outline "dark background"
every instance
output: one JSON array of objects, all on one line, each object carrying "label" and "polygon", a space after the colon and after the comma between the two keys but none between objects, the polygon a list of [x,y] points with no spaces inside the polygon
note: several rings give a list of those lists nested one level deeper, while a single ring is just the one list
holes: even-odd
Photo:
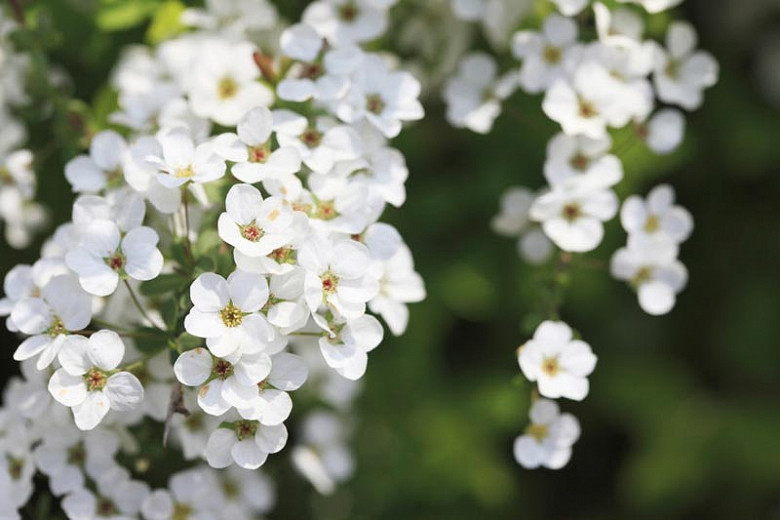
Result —
[{"label": "dark background", "polygon": [[[636,145],[623,156],[626,175],[620,194],[643,193],[659,182],[670,182],[697,222],[693,236],[682,248],[681,259],[690,269],[690,281],[672,314],[656,319],[641,312],[631,291],[598,269],[575,269],[561,316],[580,331],[599,357],[589,397],[582,403],[561,403],[580,419],[584,431],[569,465],[561,471],[522,470],[511,457],[512,440],[525,427],[530,387],[520,379],[514,349],[530,335],[523,321],[538,302],[538,275],[517,258],[513,241],[495,236],[488,227],[502,191],[512,184],[540,187],[546,142],[556,129],[541,113],[539,98],[516,94],[490,136],[482,137],[448,127],[437,99],[427,102],[428,118],[403,133],[396,144],[407,156],[410,172],[407,205],[386,215],[405,236],[428,287],[428,300],[413,306],[408,333],[399,339],[389,338],[372,354],[364,392],[358,403],[355,448],[359,467],[356,476],[333,497],[319,497],[292,472],[285,454],[273,459],[268,470],[278,476],[280,505],[270,518],[454,520],[489,519],[780,519],[780,268],[780,119],[777,81],[763,89],[757,77],[771,37],[778,41],[780,6],[773,0],[690,0],[674,13],[691,20],[700,32],[701,46],[714,54],[722,65],[719,84],[707,92],[704,106],[689,117],[685,145],[673,155],[659,160]],[[71,74],[76,97],[93,101],[122,45],[144,39],[145,25],[111,33],[100,32],[84,11],[60,0],[30,3],[53,11],[60,39],[49,54]],[[46,153],[40,166],[40,193],[60,222],[69,215],[70,193],[62,175],[62,154]],[[607,239],[591,257],[605,260],[626,238],[615,220],[607,226]],[[0,244],[0,271],[36,259],[35,249],[20,253]],[[4,331],[0,381],[17,371],[11,355],[19,340]],[[52,138],[44,121],[33,128],[33,143],[44,146]],[[283,11],[293,20],[304,2],[279,2]],[[774,105],[765,90],[774,90]]]}]

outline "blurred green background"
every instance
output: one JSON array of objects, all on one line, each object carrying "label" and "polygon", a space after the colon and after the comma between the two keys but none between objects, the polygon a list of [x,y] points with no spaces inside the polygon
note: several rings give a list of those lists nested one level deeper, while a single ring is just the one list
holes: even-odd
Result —
[{"label": "blurred green background", "polygon": [[[388,338],[372,355],[363,395],[358,402],[356,438],[357,475],[333,497],[319,497],[292,471],[285,455],[269,464],[279,480],[279,506],[270,519],[470,520],[475,519],[780,519],[780,170],[780,85],[757,81],[770,38],[778,39],[780,7],[774,0],[690,0],[676,11],[699,28],[702,46],[714,54],[722,65],[719,84],[707,92],[704,107],[689,117],[685,145],[672,156],[657,160],[635,145],[624,157],[626,176],[620,193],[645,192],[659,182],[670,182],[696,220],[696,231],[682,249],[681,259],[690,269],[690,281],[672,314],[656,319],[640,311],[632,292],[599,269],[574,270],[561,317],[580,331],[599,357],[589,397],[582,403],[564,402],[562,406],[579,417],[584,431],[570,463],[563,471],[522,470],[511,457],[512,440],[525,427],[530,387],[520,379],[514,350],[530,335],[523,321],[538,302],[538,274],[517,259],[513,241],[495,236],[488,227],[502,191],[510,185],[540,186],[546,140],[556,131],[539,110],[540,99],[516,94],[490,136],[483,137],[452,129],[444,121],[440,101],[428,100],[428,117],[396,140],[409,163],[408,200],[402,210],[388,210],[387,217],[405,236],[428,287],[428,300],[412,307],[410,330],[402,338]],[[109,33],[98,31],[84,1],[50,0],[30,3],[51,11],[58,39],[49,56],[72,75],[74,96],[91,103],[125,43],[142,41],[148,24]],[[59,221],[68,217],[70,204],[60,153],[47,153],[40,171],[40,193]],[[17,252],[1,244],[0,271],[36,258],[36,250]],[[626,238],[614,221],[602,246],[591,256],[605,260]],[[0,380],[17,370],[10,357],[19,340],[3,331],[4,358]],[[53,138],[47,122],[33,128],[32,142],[39,147]],[[294,20],[305,2],[278,0],[281,11]]]}]

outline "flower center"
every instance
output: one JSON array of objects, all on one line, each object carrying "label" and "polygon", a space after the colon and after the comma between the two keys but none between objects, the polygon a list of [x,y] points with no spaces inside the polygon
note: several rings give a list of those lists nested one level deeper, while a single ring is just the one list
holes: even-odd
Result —
[{"label": "flower center", "polygon": [[55,337],[59,335],[67,332],[65,326],[63,322],[59,317],[55,316],[52,321],[51,325],[47,332],[51,337]]},{"label": "flower center", "polygon": [[172,515],[170,520],[188,520],[192,512],[192,508],[189,504],[176,503],[174,506]]},{"label": "flower center", "polygon": [[240,493],[240,488],[238,484],[234,480],[230,479],[224,479],[222,482],[222,488],[225,495],[228,499],[234,499],[239,497]]},{"label": "flower center", "polygon": [[122,271],[126,260],[124,256],[121,252],[117,252],[110,257],[105,260],[106,264],[114,271],[118,273]]},{"label": "flower center", "polygon": [[652,268],[645,266],[639,269],[634,276],[630,281],[630,282],[634,287],[638,287],[652,278]]},{"label": "flower center", "polygon": [[544,61],[550,64],[556,64],[560,61],[562,56],[562,52],[560,48],[553,46],[546,46],[543,51],[543,57]]},{"label": "flower center", "polygon": [[6,459],[8,464],[7,471],[10,476],[12,480],[17,481],[21,478],[24,467],[24,460],[20,458],[15,458],[10,455],[6,455]]},{"label": "flower center", "polygon": [[241,227],[241,233],[242,237],[251,242],[256,242],[260,240],[264,234],[263,228],[258,227],[255,221],[253,221],[248,225]]},{"label": "flower center", "polygon": [[595,106],[589,101],[580,98],[579,103],[579,116],[583,118],[587,119],[595,117],[598,113]]},{"label": "flower center", "polygon": [[552,357],[544,357],[542,364],[542,369],[544,373],[551,377],[555,377],[559,373],[560,369],[559,361],[557,355]]},{"label": "flower center", "polygon": [[253,163],[265,163],[270,155],[269,151],[264,145],[260,145],[255,147],[249,147],[248,150],[249,157],[249,161]]},{"label": "flower center", "polygon": [[294,250],[288,247],[283,247],[275,250],[271,252],[268,256],[280,264],[285,263],[294,263]]},{"label": "flower center", "polygon": [[224,77],[219,81],[217,89],[218,91],[218,96],[220,100],[226,100],[232,98],[236,95],[238,89],[238,85],[236,81],[230,77]]},{"label": "flower center", "polygon": [[530,424],[526,429],[525,433],[533,437],[536,441],[540,443],[548,436],[549,432],[549,426],[542,424]]},{"label": "flower center", "polygon": [[354,21],[357,17],[359,13],[357,6],[353,2],[349,2],[344,5],[340,7],[338,13],[341,20],[346,22],[350,22]]},{"label": "flower center", "polygon": [[655,215],[649,215],[646,220],[644,226],[644,230],[648,233],[653,233],[659,230],[660,226],[660,219]]},{"label": "flower center", "polygon": [[192,432],[204,431],[205,424],[203,419],[203,415],[199,413],[192,413],[185,419],[184,423],[187,429]]},{"label": "flower center", "polygon": [[372,94],[366,97],[366,109],[371,113],[378,115],[383,112],[385,107],[385,103],[381,97],[377,94]]},{"label": "flower center", "polygon": [[236,422],[234,426],[235,432],[237,437],[239,441],[254,437],[258,429],[258,421],[241,420]]},{"label": "flower center", "polygon": [[300,72],[300,77],[302,78],[314,80],[320,77],[325,73],[324,69],[321,64],[315,63],[305,63],[303,67]]},{"label": "flower center", "polygon": [[99,391],[104,389],[107,383],[108,377],[106,373],[95,367],[93,367],[83,376],[87,386],[88,391]]},{"label": "flower center", "polygon": [[234,374],[234,368],[232,364],[224,360],[219,359],[215,362],[212,369],[212,374],[218,379],[225,380]]},{"label": "flower center", "polygon": [[568,222],[572,222],[578,219],[582,215],[582,211],[580,205],[576,203],[569,203],[564,206],[561,213],[562,217]]},{"label": "flower center", "polygon": [[679,64],[673,60],[669,60],[669,61],[665,68],[665,73],[669,78],[676,79],[679,74]]},{"label": "flower center", "polygon": [[99,516],[107,517],[119,514],[119,512],[112,500],[102,497],[98,499],[96,507],[96,514]]},{"label": "flower center", "polygon": [[174,170],[173,175],[176,178],[182,178],[186,179],[194,177],[195,174],[190,164],[185,167]]},{"label": "flower center", "polygon": [[589,164],[589,159],[585,155],[581,153],[577,153],[570,161],[570,165],[575,169],[581,171],[585,171]]},{"label": "flower center", "polygon": [[4,166],[0,166],[0,184],[7,186],[11,186],[15,184],[14,179],[9,169]]},{"label": "flower center", "polygon": [[79,442],[78,444],[71,446],[67,449],[67,462],[68,464],[80,467],[83,465],[86,460],[86,452],[83,443]]},{"label": "flower center", "polygon": [[322,133],[311,127],[306,129],[300,137],[300,140],[309,148],[314,148],[320,145],[322,137]]},{"label": "flower center", "polygon": [[242,323],[243,317],[243,312],[239,309],[231,302],[224,308],[220,312],[220,316],[225,326],[233,328],[238,326]]},{"label": "flower center", "polygon": [[339,280],[338,277],[329,271],[321,275],[322,289],[324,293],[330,294],[334,293],[337,289]]},{"label": "flower center", "polygon": [[335,202],[331,200],[332,201],[323,201],[318,203],[317,212],[315,216],[323,220],[330,220],[335,218],[339,215],[335,208]]}]

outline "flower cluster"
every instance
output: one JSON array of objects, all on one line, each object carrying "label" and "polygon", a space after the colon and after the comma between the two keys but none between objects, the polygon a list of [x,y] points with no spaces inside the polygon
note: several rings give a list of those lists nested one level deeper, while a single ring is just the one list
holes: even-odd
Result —
[{"label": "flower cluster", "polygon": [[[324,494],[351,474],[354,464],[346,444],[350,431],[344,421],[372,351],[384,338],[382,318],[393,335],[403,334],[409,319],[407,304],[425,299],[425,287],[399,231],[379,219],[387,205],[402,206],[408,172],[403,155],[389,144],[406,122],[422,118],[419,82],[387,57],[362,48],[386,32],[391,0],[320,0],[307,7],[302,22],[284,29],[276,44],[258,44],[272,35],[250,36],[278,24],[257,11],[276,12],[263,2],[207,2],[206,8],[185,11],[181,22],[195,29],[151,47],[132,47],[122,56],[111,79],[119,100],[109,127],[92,135],[88,150],[68,161],[64,173],[76,196],[70,221],[59,226],[34,264],[17,266],[6,276],[1,310],[10,329],[26,336],[13,355],[25,368],[25,378],[10,386],[0,451],[15,465],[0,468],[0,493],[9,493],[9,519],[29,499],[36,470],[49,476],[52,490],[70,519],[118,516],[125,518],[247,518],[270,509],[274,497],[263,476],[242,471],[257,469],[288,443],[286,422],[294,407],[291,394],[313,378],[306,398],[329,406],[315,408],[304,418],[292,459],[299,470]],[[168,488],[151,491],[118,462],[128,456],[136,460],[135,472],[149,463],[140,449],[118,442],[146,428],[149,420],[158,423],[161,441],[175,443],[193,467],[170,476]],[[9,441],[18,422],[24,442]],[[205,461],[220,473],[196,464],[198,458]]]},{"label": "flower cluster", "polygon": [[29,68],[29,55],[16,50],[11,40],[11,34],[19,28],[16,22],[6,17],[4,11],[0,8],[0,220],[4,225],[4,238],[9,245],[18,249],[25,248],[31,243],[34,233],[45,224],[47,215],[43,207],[34,201],[37,189],[37,182],[33,167],[33,155],[30,150],[22,147],[27,138],[26,128],[20,119],[14,116],[15,110],[26,105],[30,102],[25,86]]},{"label": "flower cluster", "polygon": [[[443,90],[449,123],[480,133],[490,132],[505,100],[519,90],[531,95],[541,95],[541,110],[562,129],[549,140],[543,172],[547,185],[537,190],[513,186],[503,195],[499,214],[491,222],[496,233],[515,238],[519,255],[529,263],[550,265],[550,258],[556,256],[554,272],[578,265],[594,265],[577,255],[595,250],[605,238],[605,223],[618,216],[629,236],[627,246],[616,251],[611,260],[611,274],[628,283],[637,293],[641,309],[656,316],[670,311],[687,280],[687,270],[678,260],[679,244],[689,236],[694,225],[689,212],[674,204],[674,190],[668,185],[657,186],[644,200],[637,196],[627,196],[622,206],[614,189],[625,177],[621,156],[639,141],[656,154],[670,154],[682,143],[685,124],[684,111],[701,107],[704,90],[717,82],[718,66],[711,54],[697,49],[697,34],[691,25],[675,20],[668,25],[663,42],[645,38],[643,10],[631,5],[611,9],[600,2],[584,0],[554,0],[556,11],[539,20],[539,26],[514,32],[508,50],[520,64],[501,71],[498,60],[484,52],[467,52]],[[539,326],[533,339],[520,349],[518,359],[526,379],[537,382],[542,397],[581,399],[588,394],[587,377],[596,363],[588,345],[573,339],[571,329],[557,318],[560,298],[553,296],[553,305],[545,309],[550,319]],[[571,445],[580,433],[574,417],[560,414],[556,405],[540,398],[531,406],[531,426],[515,445],[515,456],[522,466],[559,468],[568,461]],[[475,1],[452,1],[453,12],[464,20],[481,20],[501,2]],[[672,7],[680,1],[635,1],[652,14]],[[583,41],[581,34],[597,34],[594,41]]]}]

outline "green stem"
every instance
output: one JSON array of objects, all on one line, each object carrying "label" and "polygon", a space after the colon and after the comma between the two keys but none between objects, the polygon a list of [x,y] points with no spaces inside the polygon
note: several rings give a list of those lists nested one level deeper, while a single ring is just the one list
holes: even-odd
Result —
[{"label": "green stem", "polygon": [[153,327],[159,329],[159,328],[155,323],[149,316],[144,309],[135,293],[127,280],[123,280],[133,302],[139,312],[146,321]]},{"label": "green stem", "polygon": [[185,253],[190,264],[190,266],[193,266],[195,262],[193,257],[192,246],[190,239],[190,221],[189,212],[188,193],[186,185],[181,187],[182,193],[182,203],[184,210],[184,215],[185,231],[184,235],[185,243]]}]

